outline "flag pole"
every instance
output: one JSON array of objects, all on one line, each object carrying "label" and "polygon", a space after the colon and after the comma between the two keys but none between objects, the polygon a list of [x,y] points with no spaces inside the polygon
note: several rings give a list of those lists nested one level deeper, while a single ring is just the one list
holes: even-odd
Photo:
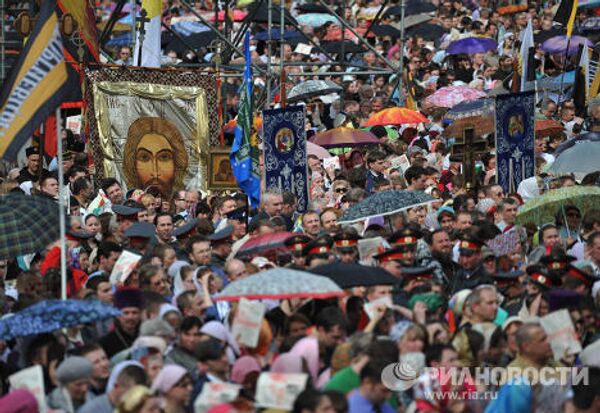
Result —
[{"label": "flag pole", "polygon": [[270,108],[271,100],[271,88],[272,54],[272,37],[273,17],[272,13],[273,5],[272,0],[268,0],[268,28],[267,26],[268,34],[268,38],[267,47],[268,53],[267,58],[266,85],[266,100],[265,109]]},{"label": "flag pole", "polygon": [[63,149],[61,131],[61,120],[60,105],[56,110],[56,122],[57,144],[57,154],[58,176],[59,189],[58,194],[59,221],[60,231],[60,259],[61,281],[61,300],[67,300],[67,287],[66,248],[66,238],[65,205],[63,194],[64,187],[63,154]]}]

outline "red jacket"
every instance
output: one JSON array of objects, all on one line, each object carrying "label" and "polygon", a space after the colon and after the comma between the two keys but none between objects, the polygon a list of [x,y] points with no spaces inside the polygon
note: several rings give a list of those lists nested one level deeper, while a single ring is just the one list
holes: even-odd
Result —
[{"label": "red jacket", "polygon": [[[67,278],[67,297],[75,296],[79,290],[83,288],[88,278],[87,274],[81,270],[69,267],[66,269],[71,272],[72,276]],[[60,269],[60,258],[61,250],[59,246],[54,246],[48,253],[41,264],[41,273],[43,277],[49,269],[53,268]]]}]

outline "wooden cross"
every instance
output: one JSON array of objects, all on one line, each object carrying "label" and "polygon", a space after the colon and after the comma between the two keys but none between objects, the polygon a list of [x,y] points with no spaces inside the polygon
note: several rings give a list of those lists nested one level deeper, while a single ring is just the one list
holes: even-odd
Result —
[{"label": "wooden cross", "polygon": [[143,7],[140,12],[140,16],[137,20],[138,25],[139,25],[138,29],[139,37],[138,60],[138,66],[142,66],[142,56],[143,44],[145,37],[146,27],[145,29],[145,24],[151,20],[147,16],[147,12]]},{"label": "wooden cross", "polygon": [[487,153],[487,141],[480,139],[476,139],[474,128],[465,128],[463,131],[463,138],[461,142],[455,143],[452,147],[452,151],[451,160],[455,162],[462,162],[463,166],[463,172],[467,189],[474,189],[476,185],[475,166],[475,159],[477,155]]}]

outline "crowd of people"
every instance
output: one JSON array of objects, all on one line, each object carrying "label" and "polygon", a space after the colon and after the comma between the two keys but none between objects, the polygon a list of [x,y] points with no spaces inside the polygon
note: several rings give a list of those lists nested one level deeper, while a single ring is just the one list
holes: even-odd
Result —
[{"label": "crowd of people", "polygon": [[[26,165],[10,170],[0,186],[2,196],[21,194],[64,200],[70,214],[67,224],[67,294],[70,299],[96,300],[120,309],[120,316],[58,331],[0,341],[0,413],[39,412],[44,401],[48,412],[85,413],[154,413],[274,411],[258,402],[261,373],[306,374],[309,380],[287,409],[295,413],[444,412],[600,412],[600,208],[566,202],[549,222],[524,222],[517,219],[521,206],[555,189],[569,187],[593,188],[600,185],[600,168],[586,175],[549,173],[558,146],[587,132],[599,131],[600,101],[592,100],[583,108],[571,97],[568,83],[557,91],[539,90],[535,119],[556,121],[560,128],[535,135],[536,175],[521,182],[515,192],[507,193],[497,182],[493,133],[485,136],[489,152],[477,159],[475,183],[465,180],[466,166],[451,156],[452,137],[446,136],[448,107],[435,107],[425,98],[443,86],[466,86],[491,96],[512,91],[522,35],[530,20],[536,37],[565,31],[554,19],[557,3],[527,4],[514,13],[500,14],[494,1],[433,1],[422,26],[408,27],[406,38],[378,35],[368,29],[382,2],[374,0],[332,4],[383,58],[370,50],[349,53],[344,60],[374,74],[353,75],[345,66],[331,61],[329,79],[343,87],[336,100],[329,95],[306,101],[308,136],[337,127],[362,128],[371,114],[413,100],[429,123],[370,128],[380,143],[330,151],[340,162],[325,162],[316,155],[308,155],[309,209],[299,213],[297,196],[290,192],[262,191],[260,209],[251,209],[243,191],[204,192],[194,188],[175,191],[170,199],[156,187],[127,188],[115,178],[97,179],[82,138],[65,129],[63,163],[47,160],[36,145],[26,149]],[[348,265],[356,271],[377,266],[395,279],[394,283],[345,288],[345,296],[326,299],[295,298],[261,301],[266,308],[254,348],[243,344],[231,332],[241,304],[217,299],[225,287],[264,271],[285,268],[317,273],[323,265]],[[5,319],[39,302],[61,297],[60,242],[32,255],[0,260],[0,312]],[[457,385],[445,383],[425,367],[439,369],[493,367],[558,371],[567,367],[588,373],[588,383],[485,383],[468,379]],[[344,212],[373,195],[389,191],[416,191],[431,195],[436,200],[404,211],[347,224],[337,223]],[[289,87],[308,79],[328,57],[313,47],[311,52],[284,44],[284,60],[299,63],[287,68]],[[539,81],[577,66],[576,58],[545,52],[536,39],[535,72]],[[321,45],[344,38],[356,43],[356,34],[330,21],[318,27],[300,25],[304,35]],[[466,37],[488,37],[498,42],[498,48],[485,53],[449,55],[444,52],[452,41]],[[11,387],[8,377],[34,365],[43,371],[43,395]],[[163,48],[165,65],[209,63],[212,51],[206,47],[184,53]],[[237,115],[241,79],[229,76],[223,84],[224,124]],[[398,390],[385,379],[386,366],[415,367],[413,385]],[[282,244],[248,256],[243,245],[262,236],[289,232]],[[125,280],[111,277],[117,261],[127,251],[142,256]],[[163,23],[194,16],[179,0],[164,1]],[[548,331],[545,317],[567,310],[566,335]],[[396,75],[374,73],[386,67],[383,57],[397,70],[403,59],[405,92],[398,93]],[[264,65],[268,51],[264,42],[252,39],[252,61]],[[96,1],[98,21],[105,21],[114,7],[114,1]],[[575,33],[583,33],[582,22],[595,11],[583,8],[575,18]],[[218,399],[225,391],[211,384],[239,384],[233,398]],[[113,60],[130,65],[131,47],[121,47]],[[401,14],[384,11],[380,24],[397,24]],[[213,5],[194,1],[195,12],[207,14]],[[266,83],[262,74],[255,73],[256,94]],[[57,168],[64,169],[64,191],[60,191]],[[289,9],[298,18],[302,5],[294,3]],[[252,24],[252,34],[265,30],[261,23]],[[505,236],[511,245],[497,246]],[[200,406],[202,397],[213,402]]]}]

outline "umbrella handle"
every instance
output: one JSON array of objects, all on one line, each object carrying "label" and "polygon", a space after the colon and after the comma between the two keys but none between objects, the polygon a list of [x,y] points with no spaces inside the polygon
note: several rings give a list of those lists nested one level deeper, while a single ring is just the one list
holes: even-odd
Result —
[{"label": "umbrella handle", "polygon": [[571,237],[569,226],[567,220],[566,214],[565,212],[564,205],[561,205],[561,209],[563,217],[565,228],[566,226],[567,232],[568,237]]}]

